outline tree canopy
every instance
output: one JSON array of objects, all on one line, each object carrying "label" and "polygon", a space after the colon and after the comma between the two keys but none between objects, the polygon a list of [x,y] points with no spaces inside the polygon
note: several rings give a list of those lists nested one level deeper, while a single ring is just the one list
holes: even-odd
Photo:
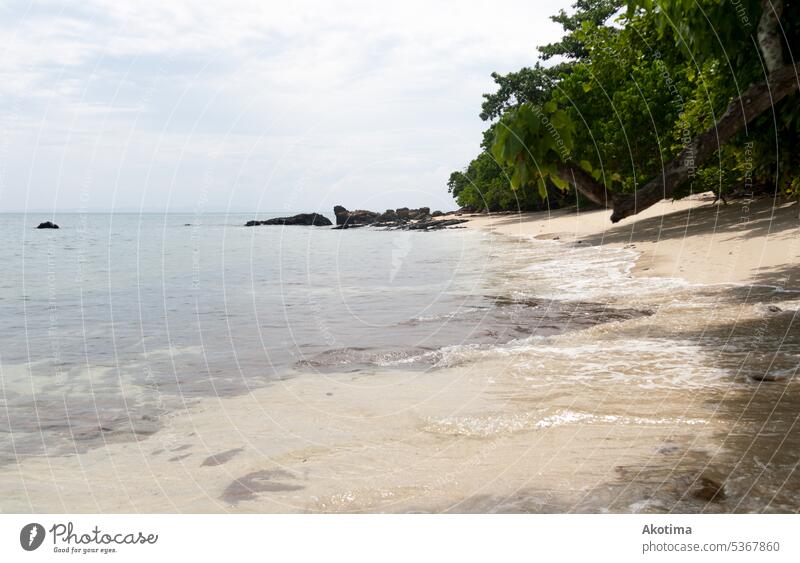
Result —
[{"label": "tree canopy", "polygon": [[560,42],[540,47],[541,59],[532,66],[506,75],[492,74],[498,91],[485,95],[480,116],[489,123],[480,154],[463,172],[454,172],[448,184],[459,204],[491,209],[525,209],[553,203],[559,190],[568,198],[575,192],[596,204],[612,209],[612,222],[634,214],[660,200],[711,190],[718,194],[753,194],[757,191],[800,195],[800,162],[792,149],[800,131],[800,110],[795,102],[799,79],[789,53],[799,52],[800,6],[780,0],[661,0],[578,0],[570,15],[562,11],[551,19],[561,24],[565,34]]}]

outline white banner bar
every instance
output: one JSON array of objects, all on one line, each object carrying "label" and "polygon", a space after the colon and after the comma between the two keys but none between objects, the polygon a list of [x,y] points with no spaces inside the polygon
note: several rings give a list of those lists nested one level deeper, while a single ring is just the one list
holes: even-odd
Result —
[{"label": "white banner bar", "polygon": [[0,561],[28,562],[84,560],[118,562],[165,561],[293,561],[401,562],[420,561],[497,562],[512,561],[625,561],[800,561],[800,515],[676,515],[672,516],[612,515],[81,515],[0,515]]}]

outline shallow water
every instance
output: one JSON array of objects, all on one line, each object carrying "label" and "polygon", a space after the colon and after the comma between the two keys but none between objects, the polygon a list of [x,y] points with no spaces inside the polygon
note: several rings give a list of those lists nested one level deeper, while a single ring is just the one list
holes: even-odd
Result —
[{"label": "shallow water", "polygon": [[[16,493],[1,510],[101,510],[404,511],[796,511],[800,508],[798,362],[797,293],[769,287],[694,286],[677,279],[631,277],[633,250],[513,239],[462,230],[431,233],[348,231],[295,227],[240,228],[248,216],[90,216],[86,227],[38,233],[21,216],[3,218],[5,278],[0,297],[6,324],[2,328],[3,423],[1,484]],[[113,462],[119,483],[143,478],[127,466],[159,467],[153,499],[126,505],[96,498],[88,507],[77,500],[91,465]],[[73,480],[75,495],[60,491],[58,505],[45,484],[32,488],[23,475],[40,472]],[[191,475],[189,484],[161,483],[162,472]],[[75,216],[55,219],[65,228]]]}]

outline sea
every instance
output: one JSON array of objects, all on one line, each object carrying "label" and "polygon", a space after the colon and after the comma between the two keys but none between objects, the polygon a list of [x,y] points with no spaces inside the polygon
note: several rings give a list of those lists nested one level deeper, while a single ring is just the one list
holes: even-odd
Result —
[{"label": "sea", "polygon": [[[658,448],[637,468],[621,467],[614,478],[584,484],[593,492],[548,509],[564,511],[797,511],[800,507],[797,371],[800,340],[788,302],[794,303],[798,295],[768,286],[697,286],[680,279],[632,276],[635,250],[533,239],[515,239],[462,227],[434,232],[294,226],[243,226],[247,220],[273,218],[280,214],[90,214],[0,214],[0,383],[0,467],[14,467],[27,459],[78,456],[113,443],[145,440],[161,431],[165,418],[205,401],[265,392],[276,382],[359,375],[414,374],[435,380],[437,374],[501,361],[505,393],[514,395],[514,406],[494,413],[431,418],[423,431],[455,441],[527,436],[573,425],[643,429],[657,434]],[[464,511],[541,511],[549,508],[538,501],[494,497],[480,504],[460,505]],[[45,219],[59,224],[59,230],[35,229]],[[590,459],[602,444],[590,443],[585,454]]]}]

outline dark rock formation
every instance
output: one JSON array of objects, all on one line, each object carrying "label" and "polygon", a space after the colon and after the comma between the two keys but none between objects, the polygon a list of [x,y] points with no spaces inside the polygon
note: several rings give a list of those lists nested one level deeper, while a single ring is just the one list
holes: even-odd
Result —
[{"label": "dark rock formation", "polygon": [[327,226],[332,225],[332,222],[324,216],[317,213],[306,213],[288,217],[283,217],[260,221],[254,220],[248,221],[244,226],[281,225],[292,225],[315,226]]},{"label": "dark rock formation", "polygon": [[720,502],[726,500],[724,481],[706,475],[702,475],[693,483],[689,491],[692,496],[699,500],[707,502]]},{"label": "dark rock formation", "polygon": [[338,229],[354,228],[369,225],[377,227],[420,230],[429,230],[433,228],[444,228],[452,224],[439,226],[437,222],[431,222],[431,217],[440,217],[445,214],[440,211],[434,211],[432,215],[429,207],[422,207],[418,209],[400,208],[395,210],[387,209],[384,213],[380,213],[363,210],[348,211],[345,207],[336,205],[334,209]]},{"label": "dark rock formation", "polygon": [[336,224],[344,228],[348,228],[356,226],[360,226],[374,223],[381,215],[378,213],[365,210],[357,210],[349,211],[345,208],[341,206],[334,206],[334,212],[336,216]]},{"label": "dark rock formation", "polygon": [[417,210],[416,211],[415,219],[423,219],[429,216],[430,214],[430,208],[428,207],[422,207]]},{"label": "dark rock formation", "polygon": [[56,224],[52,222],[48,221],[41,223],[37,226],[37,229],[59,229],[60,227]]},{"label": "dark rock formation", "polygon": [[391,226],[386,226],[387,230],[419,230],[428,231],[445,229],[450,228],[460,228],[455,226],[469,221],[466,219],[454,219],[436,220],[429,218],[420,220]]}]

